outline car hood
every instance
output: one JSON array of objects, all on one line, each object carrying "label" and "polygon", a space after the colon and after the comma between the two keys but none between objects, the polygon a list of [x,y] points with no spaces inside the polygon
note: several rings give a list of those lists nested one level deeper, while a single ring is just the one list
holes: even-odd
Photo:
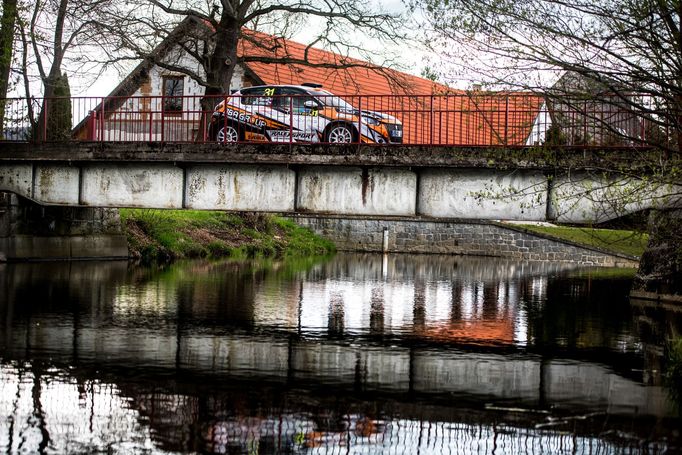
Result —
[{"label": "car hood", "polygon": [[375,111],[352,109],[354,110],[344,109],[339,109],[339,113],[349,114],[355,116],[369,117],[375,120],[383,122],[383,123],[402,124],[400,120],[393,116],[385,113]]}]

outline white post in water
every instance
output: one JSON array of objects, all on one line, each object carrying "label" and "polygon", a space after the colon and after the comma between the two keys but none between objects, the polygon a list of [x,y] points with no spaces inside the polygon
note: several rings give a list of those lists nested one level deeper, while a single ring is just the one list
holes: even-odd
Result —
[{"label": "white post in water", "polygon": [[384,254],[388,252],[388,244],[389,238],[388,227],[384,227],[383,230],[383,240],[382,251]]}]

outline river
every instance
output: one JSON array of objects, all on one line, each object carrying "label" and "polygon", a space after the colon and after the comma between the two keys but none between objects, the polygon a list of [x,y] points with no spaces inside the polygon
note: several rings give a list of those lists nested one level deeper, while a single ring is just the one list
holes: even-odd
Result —
[{"label": "river", "polygon": [[664,341],[682,328],[682,311],[627,300],[633,271],[578,268],[563,264],[521,262],[494,258],[444,256],[340,254],[329,259],[288,262],[190,262],[151,268],[120,262],[0,264],[0,453],[119,453],[344,454],[673,453],[681,449],[679,407],[664,384]]}]

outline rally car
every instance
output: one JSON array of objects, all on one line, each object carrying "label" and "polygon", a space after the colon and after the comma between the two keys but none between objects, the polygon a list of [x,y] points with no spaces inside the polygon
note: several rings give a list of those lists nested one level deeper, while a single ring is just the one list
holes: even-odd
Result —
[{"label": "rally car", "polygon": [[358,109],[342,99],[321,88],[320,84],[304,84],[302,85],[268,85],[243,88],[235,92],[217,105],[211,118],[209,136],[220,143],[248,141],[354,143],[402,143],[403,125],[397,118],[383,113]]}]

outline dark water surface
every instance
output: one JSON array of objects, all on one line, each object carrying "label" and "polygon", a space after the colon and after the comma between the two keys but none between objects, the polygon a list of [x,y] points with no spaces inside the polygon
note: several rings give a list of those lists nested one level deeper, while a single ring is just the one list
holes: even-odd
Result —
[{"label": "dark water surface", "polygon": [[421,256],[340,255],[328,261],[280,264],[192,262],[161,269],[132,268],[125,263],[57,263],[0,265],[0,453],[126,453],[351,454],[678,453],[680,446],[680,416],[662,380],[664,340],[682,328],[682,312],[628,301],[629,274],[581,270],[555,264],[516,262],[490,258]]}]

